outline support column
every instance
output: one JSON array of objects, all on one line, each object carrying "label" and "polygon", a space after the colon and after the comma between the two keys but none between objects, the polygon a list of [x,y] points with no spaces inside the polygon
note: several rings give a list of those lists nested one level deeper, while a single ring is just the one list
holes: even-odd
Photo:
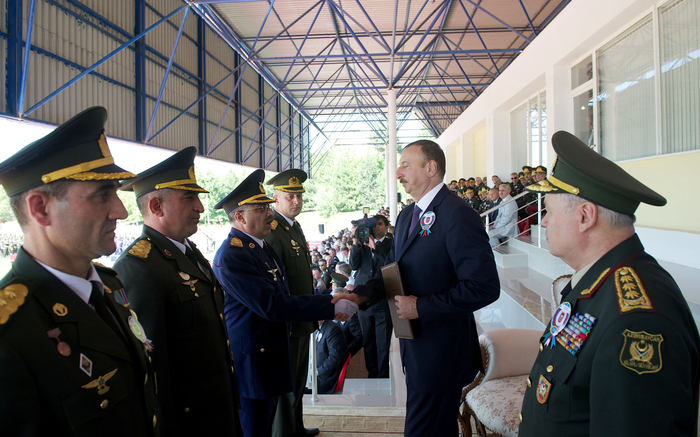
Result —
[{"label": "support column", "polygon": [[387,166],[389,161],[389,143],[385,144],[384,157],[385,166],[384,166],[386,170],[385,175],[385,205],[390,208],[390,180],[392,176],[388,170]]},{"label": "support column", "polygon": [[387,91],[388,113],[387,115],[388,121],[387,127],[389,136],[387,170],[389,182],[389,187],[388,191],[389,195],[390,223],[395,226],[397,214],[397,180],[395,176],[397,168],[397,141],[396,118],[396,89],[390,87]]}]

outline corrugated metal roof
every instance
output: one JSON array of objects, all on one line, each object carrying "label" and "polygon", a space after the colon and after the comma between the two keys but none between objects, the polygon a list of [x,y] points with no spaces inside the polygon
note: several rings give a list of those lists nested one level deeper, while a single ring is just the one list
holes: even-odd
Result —
[{"label": "corrugated metal roof", "polygon": [[382,117],[386,109],[385,90],[390,86],[398,89],[399,112],[406,114],[416,109],[428,129],[437,137],[500,74],[570,0],[311,0],[243,1],[218,0],[212,3],[195,5],[200,15],[214,17],[226,26],[225,37],[244,57],[248,58],[273,86],[312,120],[334,113],[353,113],[372,121]]}]

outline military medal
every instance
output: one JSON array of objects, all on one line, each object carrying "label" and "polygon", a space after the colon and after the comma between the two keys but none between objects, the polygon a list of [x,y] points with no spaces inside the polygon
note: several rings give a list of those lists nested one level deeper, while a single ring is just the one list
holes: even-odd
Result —
[{"label": "military medal", "polygon": [[122,305],[123,306],[127,308],[129,307],[129,302],[123,288],[121,288],[113,293],[116,301]]},{"label": "military medal", "polygon": [[68,313],[68,309],[67,308],[64,304],[60,303],[56,303],[52,308],[55,314],[59,316],[64,316]]},{"label": "military medal", "polygon": [[436,218],[434,211],[429,211],[422,215],[420,220],[420,224],[422,229],[421,236],[426,236],[431,233],[430,228],[434,223]]},{"label": "military medal", "polygon": [[145,332],[136,315],[132,310],[128,320],[129,327],[132,333],[137,339],[143,343],[146,348],[151,352],[153,348],[152,343],[146,336]]},{"label": "military medal", "polygon": [[554,347],[556,341],[552,341],[565,329],[571,315],[571,306],[569,302],[564,302],[558,307],[553,316],[550,326],[549,332],[545,336],[544,346]]},{"label": "military medal", "polygon": [[589,335],[593,325],[598,320],[594,317],[586,312],[585,314],[577,313],[572,317],[570,318],[562,333],[555,338],[557,342],[573,355],[576,355]]},{"label": "military medal", "polygon": [[84,389],[88,389],[97,388],[97,393],[100,395],[104,395],[109,391],[110,387],[105,384],[111,379],[117,371],[119,369],[116,369],[103,376],[99,376],[96,380],[92,381],[80,387]]},{"label": "military medal", "polygon": [[57,342],[57,351],[61,356],[68,357],[72,352],[69,344],[60,340],[59,336],[60,336],[61,332],[60,328],[56,328],[46,333],[51,338],[55,339]]}]

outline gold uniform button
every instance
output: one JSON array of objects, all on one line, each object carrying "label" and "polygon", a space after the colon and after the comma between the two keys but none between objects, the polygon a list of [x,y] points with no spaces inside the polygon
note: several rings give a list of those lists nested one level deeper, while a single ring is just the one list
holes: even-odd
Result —
[{"label": "gold uniform button", "polygon": [[145,375],[144,384],[145,385],[147,385],[148,381],[148,375]]},{"label": "gold uniform button", "polygon": [[262,347],[260,350],[261,353],[264,353],[265,351],[264,347],[263,349]]},{"label": "gold uniform button", "polygon": [[541,342],[539,345],[539,350],[542,351],[543,351],[543,346]]},{"label": "gold uniform button", "polygon": [[552,372],[554,367],[552,365],[548,365],[550,366],[547,366],[546,370],[549,374],[550,373]]},{"label": "gold uniform button", "polygon": [[157,423],[157,419],[155,413],[153,416],[153,427],[155,428]]},{"label": "gold uniform button", "polygon": [[102,402],[100,404],[100,408],[103,410],[107,408],[109,403],[109,401],[105,399],[106,400],[102,400]]},{"label": "gold uniform button", "polygon": [[227,346],[230,346],[230,342],[231,341],[227,340]]},{"label": "gold uniform button", "polygon": [[184,410],[185,413],[187,413],[191,410],[187,407],[185,407]]},{"label": "gold uniform button", "polygon": [[519,420],[521,424],[523,421],[522,413],[520,411],[519,416]]},{"label": "gold uniform button", "polygon": [[527,386],[530,387],[531,387],[531,380],[528,376],[527,381]]},{"label": "gold uniform button", "polygon": [[234,373],[234,368],[232,365],[231,368],[232,373]]},{"label": "gold uniform button", "polygon": [[223,320],[224,320],[224,318],[223,314],[220,313],[220,319]]}]

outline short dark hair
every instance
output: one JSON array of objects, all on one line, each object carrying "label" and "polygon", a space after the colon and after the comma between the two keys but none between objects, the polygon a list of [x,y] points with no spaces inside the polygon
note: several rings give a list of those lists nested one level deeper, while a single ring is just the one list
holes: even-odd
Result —
[{"label": "short dark hair", "polygon": [[389,225],[389,221],[384,215],[378,214],[373,217],[377,222],[381,221],[385,224],[384,225],[388,227]]},{"label": "short dark hair", "polygon": [[[60,180],[34,188],[33,190],[43,192],[60,201],[64,200],[68,189],[69,184],[77,182],[75,181]],[[27,195],[32,189],[21,192],[9,198],[10,204],[14,214],[21,228],[28,223],[28,220],[24,205]]]},{"label": "short dark hair", "polygon": [[438,144],[430,140],[418,140],[407,145],[404,149],[413,146],[419,146],[424,159],[423,166],[430,161],[435,161],[437,165],[437,172],[441,179],[444,178],[446,170],[446,160],[444,152]]},{"label": "short dark hair", "polygon": [[172,191],[172,189],[167,188],[165,189],[160,189],[149,192],[144,194],[137,198],[137,205],[139,210],[144,218],[146,217],[149,210],[148,204],[152,198],[157,197],[162,200],[165,201],[169,200]]}]

